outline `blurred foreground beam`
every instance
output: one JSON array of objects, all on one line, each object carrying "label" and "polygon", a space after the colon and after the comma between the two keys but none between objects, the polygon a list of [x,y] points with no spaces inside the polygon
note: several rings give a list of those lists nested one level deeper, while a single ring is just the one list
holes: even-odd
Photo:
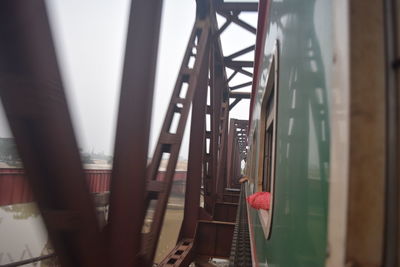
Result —
[{"label": "blurred foreground beam", "polygon": [[111,183],[109,232],[110,259],[114,266],[142,266],[141,260],[138,256],[141,249],[141,233],[145,215],[146,170],[149,138],[156,63],[162,7],[162,0],[133,0],[131,6],[121,91],[115,145],[113,169]]},{"label": "blurred foreground beam", "polygon": [[44,0],[5,0],[0,2],[0,96],[28,178],[48,232],[50,239],[62,266],[107,266],[105,243],[100,233],[94,207],[81,165],[80,156],[72,125],[58,66]]},{"label": "blurred foreground beam", "polygon": [[209,60],[209,44],[206,49],[207,53],[203,62],[204,65],[201,69],[198,79],[198,87],[196,90],[192,106],[192,110],[189,151],[187,173],[187,179],[185,195],[184,217],[180,232],[180,239],[185,238],[194,239],[198,215],[198,211],[200,207],[200,201],[201,185],[203,174],[202,172],[205,146],[204,139],[206,128],[206,113],[208,84]]}]

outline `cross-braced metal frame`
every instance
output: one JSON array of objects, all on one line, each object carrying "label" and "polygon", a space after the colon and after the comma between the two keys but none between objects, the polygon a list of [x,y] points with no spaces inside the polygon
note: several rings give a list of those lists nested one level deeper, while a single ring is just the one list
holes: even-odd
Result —
[{"label": "cross-braced metal frame", "polygon": [[[228,56],[224,56],[219,36],[232,24],[236,24],[254,34],[257,30],[238,16],[243,12],[257,12],[257,3],[226,3],[220,0],[198,0],[196,19],[151,163],[147,166],[148,143],[162,0],[132,0],[119,107],[111,184],[109,221],[104,228],[100,228],[82,168],[77,143],[75,139],[55,52],[44,0],[5,0],[0,2],[0,96],[28,178],[41,212],[52,243],[62,266],[151,266],[155,254],[189,111],[192,105],[192,118],[184,217],[177,246],[160,265],[171,266],[186,266],[195,260],[199,266],[213,257],[229,257],[230,246],[229,241],[232,237],[238,195],[226,189],[232,185],[228,168],[245,154],[245,137],[235,136],[236,144],[228,141],[229,112],[241,99],[250,98],[250,93],[233,92],[252,84],[248,82],[234,86],[229,84],[238,72],[250,77],[253,61],[241,61],[236,58],[254,50],[254,44]],[[142,233],[145,216],[151,201],[155,202],[155,208],[149,232]],[[163,181],[156,181],[161,159],[168,159],[166,173]],[[226,22],[218,28],[216,13],[226,18]],[[232,69],[233,73],[227,78],[226,68]],[[201,207],[201,194],[205,204]]]},{"label": "cross-braced metal frame", "polygon": [[242,120],[230,119],[230,129],[228,137],[228,141],[230,145],[228,147],[228,155],[227,170],[228,168],[227,177],[227,185],[231,188],[240,188],[239,180],[242,174],[241,168],[242,162],[247,160],[247,146],[248,120]]}]

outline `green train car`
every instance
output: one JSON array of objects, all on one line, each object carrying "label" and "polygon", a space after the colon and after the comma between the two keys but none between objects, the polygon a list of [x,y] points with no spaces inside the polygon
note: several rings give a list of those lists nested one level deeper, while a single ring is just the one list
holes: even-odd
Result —
[{"label": "green train car", "polygon": [[271,206],[269,210],[255,209],[248,204],[247,208],[253,266],[272,266],[283,267],[306,266],[399,266],[399,174],[399,86],[397,66],[398,54],[398,31],[397,18],[399,1],[291,0],[260,1],[255,64],[249,132],[248,151],[245,173],[249,180],[245,185],[246,196],[262,191],[271,193]]}]

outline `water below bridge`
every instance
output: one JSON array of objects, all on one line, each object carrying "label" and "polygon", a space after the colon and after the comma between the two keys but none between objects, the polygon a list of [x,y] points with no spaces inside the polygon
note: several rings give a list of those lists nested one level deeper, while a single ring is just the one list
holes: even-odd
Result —
[{"label": "water below bridge", "polygon": [[[4,206],[0,206],[0,266],[6,264],[28,259],[48,254],[53,252],[42,219],[34,201],[29,203],[17,204]],[[160,262],[175,245],[183,217],[183,209],[184,199],[183,195],[175,195],[170,197],[168,208],[166,214],[157,252],[155,262]],[[23,266],[58,266],[56,262],[52,259],[48,259],[40,262],[29,264]],[[146,223],[144,227],[144,232],[150,224],[152,211],[150,210],[146,219]]]}]

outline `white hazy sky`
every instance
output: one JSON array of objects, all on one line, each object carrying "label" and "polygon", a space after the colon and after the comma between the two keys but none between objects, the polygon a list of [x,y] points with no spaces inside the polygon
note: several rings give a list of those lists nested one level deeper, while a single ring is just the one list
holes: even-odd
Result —
[{"label": "white hazy sky", "polygon": [[[107,154],[113,154],[117,109],[122,71],[130,0],[67,0],[46,0],[60,67],[76,134],[80,147],[87,151],[103,152]],[[164,0],[163,13],[153,107],[153,114],[150,143],[150,151],[154,148],[177,75],[195,17],[195,0]],[[254,36],[237,27],[233,28],[222,35],[223,45],[225,56],[254,43]],[[242,101],[235,108],[231,114],[233,118],[248,119],[248,101]],[[0,137],[11,136],[0,104]],[[187,133],[181,151],[181,157],[187,158],[188,144]],[[246,14],[243,18],[255,25],[257,16]],[[249,80],[238,76],[236,80],[236,84]],[[246,56],[251,58],[254,54],[250,54]]]}]

